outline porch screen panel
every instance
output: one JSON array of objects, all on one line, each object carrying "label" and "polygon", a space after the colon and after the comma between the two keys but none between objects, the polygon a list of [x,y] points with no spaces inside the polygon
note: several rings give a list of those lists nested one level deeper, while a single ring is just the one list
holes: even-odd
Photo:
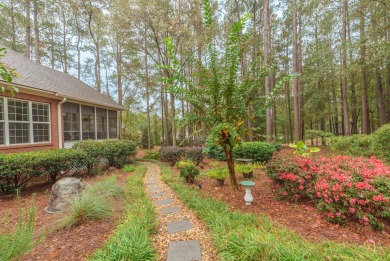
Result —
[{"label": "porch screen panel", "polygon": [[30,143],[30,135],[29,110],[28,101],[14,100],[8,99],[8,110],[9,132],[9,144],[15,144]]},{"label": "porch screen panel", "polygon": [[91,139],[95,139],[95,109],[94,107],[86,106],[82,105],[82,139],[84,140]]},{"label": "porch screen panel", "polygon": [[65,103],[63,107],[64,113],[63,120],[64,118],[64,140],[67,141],[76,141],[80,140],[80,108],[79,104],[69,103]]},{"label": "porch screen panel", "polygon": [[50,140],[50,124],[49,109],[49,105],[47,104],[38,103],[32,102],[33,130],[33,136],[34,142],[49,142]]},{"label": "porch screen panel", "polygon": [[107,139],[107,110],[99,108],[96,108],[97,129],[97,139]]},{"label": "porch screen panel", "polygon": [[116,139],[118,137],[117,132],[118,132],[117,127],[117,112],[115,111],[110,111],[108,112],[109,122],[109,138],[112,139]]}]

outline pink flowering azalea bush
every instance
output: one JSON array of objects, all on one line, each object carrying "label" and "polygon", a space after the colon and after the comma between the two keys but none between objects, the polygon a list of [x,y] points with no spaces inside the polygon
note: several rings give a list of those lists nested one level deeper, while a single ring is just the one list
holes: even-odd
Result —
[{"label": "pink flowering azalea bush", "polygon": [[274,185],[281,197],[296,201],[311,201],[317,206],[329,221],[337,223],[344,223],[349,220],[355,220],[362,224],[369,224],[375,229],[383,229],[383,222],[390,222],[390,167],[374,157],[370,158],[355,158],[347,156],[338,156],[330,158],[324,157],[313,158],[309,157],[305,158],[299,157],[275,157],[267,166],[267,174],[273,180]]}]

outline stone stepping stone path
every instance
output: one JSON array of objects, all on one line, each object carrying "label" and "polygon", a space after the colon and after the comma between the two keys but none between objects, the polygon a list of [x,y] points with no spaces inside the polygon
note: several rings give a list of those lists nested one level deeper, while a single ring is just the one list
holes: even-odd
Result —
[{"label": "stone stepping stone path", "polygon": [[191,224],[190,220],[178,220],[180,221],[175,221],[167,223],[167,229],[169,234],[185,231],[193,228],[192,224]]},{"label": "stone stepping stone path", "polygon": [[188,241],[170,242],[169,245],[168,255],[167,260],[170,261],[197,260],[201,260],[201,248],[199,240],[190,240]]},{"label": "stone stepping stone path", "polygon": [[197,217],[191,210],[184,205],[173,190],[162,181],[159,168],[156,164],[147,162],[147,171],[144,180],[147,189],[147,193],[155,205],[158,226],[157,231],[153,238],[153,243],[158,255],[156,260],[167,261],[182,261],[205,260],[217,260],[217,254],[213,245],[210,234],[207,228]]},{"label": "stone stepping stone path", "polygon": [[167,207],[160,209],[161,213],[165,214],[176,213],[181,211],[181,208],[178,206],[173,206],[171,207]]}]

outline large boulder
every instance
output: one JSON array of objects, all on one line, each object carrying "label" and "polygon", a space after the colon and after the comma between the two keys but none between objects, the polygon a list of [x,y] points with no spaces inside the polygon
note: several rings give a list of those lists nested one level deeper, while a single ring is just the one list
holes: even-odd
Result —
[{"label": "large boulder", "polygon": [[85,184],[79,179],[71,177],[67,177],[62,179],[58,181],[53,185],[48,205],[44,210],[48,213],[56,213],[62,211],[67,208],[70,198],[82,192],[85,186]]}]

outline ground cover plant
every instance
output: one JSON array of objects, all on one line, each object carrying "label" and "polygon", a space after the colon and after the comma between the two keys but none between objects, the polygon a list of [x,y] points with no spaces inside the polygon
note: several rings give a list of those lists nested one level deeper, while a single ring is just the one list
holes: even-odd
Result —
[{"label": "ground cover plant", "polygon": [[144,190],[143,181],[143,176],[146,170],[146,166],[143,164],[138,164],[132,175],[127,178],[125,192],[125,199],[127,212],[122,223],[117,227],[113,235],[104,246],[89,258],[89,260],[156,260],[155,251],[151,242],[151,234],[155,232],[156,228],[155,213],[154,208],[151,202],[147,197]]},{"label": "ground cover plant", "polygon": [[390,209],[389,205],[390,195],[390,168],[380,161],[375,158],[357,158],[346,156],[339,156],[335,157],[309,157],[305,158],[301,157],[275,157],[267,166],[267,174],[273,181],[276,189],[281,197],[296,201],[303,201],[308,200],[314,203],[322,212],[329,221],[337,223],[344,223],[348,221],[355,220],[362,224],[369,224],[375,229],[381,229],[384,222],[390,222]]},{"label": "ground cover plant", "polygon": [[275,224],[267,216],[232,211],[228,205],[203,194],[197,187],[185,185],[178,178],[173,176],[170,169],[164,165],[160,165],[162,172],[164,181],[176,191],[185,204],[193,209],[209,228],[218,251],[220,260],[387,260],[390,256],[389,249],[373,246],[359,246],[351,244],[344,244],[325,241],[326,242],[310,242],[283,227]]},{"label": "ground cover plant", "polygon": [[21,212],[19,219],[12,232],[10,233],[0,232],[0,260],[4,261],[16,259],[28,251],[32,247],[33,243],[33,234],[35,222],[35,207],[32,201],[31,207]]}]

